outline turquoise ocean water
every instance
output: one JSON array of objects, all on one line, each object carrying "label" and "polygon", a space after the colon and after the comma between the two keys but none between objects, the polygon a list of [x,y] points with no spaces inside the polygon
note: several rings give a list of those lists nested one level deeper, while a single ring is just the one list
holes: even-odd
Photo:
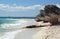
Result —
[{"label": "turquoise ocean water", "polygon": [[[2,32],[7,29],[16,28],[17,28],[18,25],[20,27],[24,25],[27,23],[24,24],[24,22],[32,21],[29,19],[34,19],[34,17],[29,17],[31,18],[27,17],[0,17],[0,32]],[[22,24],[23,22],[23,25]]]},{"label": "turquoise ocean water", "polygon": [[0,17],[0,39],[32,39],[32,37],[36,32],[40,30],[41,29],[36,28],[38,29],[28,29],[26,30],[27,29],[23,29],[21,28],[28,26],[29,25],[33,25],[37,22],[34,20],[34,17],[29,17],[31,18],[27,17]]}]

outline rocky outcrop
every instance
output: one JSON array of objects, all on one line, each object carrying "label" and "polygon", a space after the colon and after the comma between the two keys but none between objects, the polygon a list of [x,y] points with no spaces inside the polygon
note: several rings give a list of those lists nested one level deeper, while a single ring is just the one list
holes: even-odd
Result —
[{"label": "rocky outcrop", "polygon": [[40,10],[40,13],[37,15],[35,20],[38,22],[40,21],[49,22],[53,24],[59,22],[58,20],[60,17],[60,8],[59,8],[55,5],[46,5],[44,9],[45,10]]},{"label": "rocky outcrop", "polygon": [[[54,24],[58,24],[59,25],[55,25],[51,26],[53,25],[49,26],[50,25],[43,27],[41,27],[40,31],[33,35],[33,39],[60,39],[60,8],[59,8],[55,5],[48,5],[46,6],[45,6],[44,10],[40,10],[40,13],[37,15],[35,20],[38,22],[42,21],[47,22]],[[45,24],[44,23],[44,25],[45,25]],[[47,25],[47,24],[46,23],[46,25]]]}]

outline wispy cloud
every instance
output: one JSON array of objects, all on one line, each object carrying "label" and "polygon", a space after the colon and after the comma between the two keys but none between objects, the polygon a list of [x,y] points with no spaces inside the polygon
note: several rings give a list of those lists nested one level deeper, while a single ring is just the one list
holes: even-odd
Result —
[{"label": "wispy cloud", "polygon": [[0,10],[4,10],[11,11],[15,11],[26,10],[33,10],[42,8],[42,6],[41,5],[37,5],[27,6],[20,6],[14,5],[16,6],[12,5],[2,4],[0,4]]},{"label": "wispy cloud", "polygon": [[[1,4],[0,5],[0,10],[11,11],[23,11],[32,10],[39,9],[39,10],[44,8],[45,7],[41,5],[37,5],[27,6],[19,6],[15,4],[13,5]],[[60,4],[56,4],[59,8],[60,8]]]}]

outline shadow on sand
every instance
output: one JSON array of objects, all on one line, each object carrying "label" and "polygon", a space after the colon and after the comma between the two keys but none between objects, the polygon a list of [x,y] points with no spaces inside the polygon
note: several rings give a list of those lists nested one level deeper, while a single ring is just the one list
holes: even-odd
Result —
[{"label": "shadow on sand", "polygon": [[[30,25],[22,28],[35,28],[46,27],[48,25],[42,25],[44,26],[40,25],[41,26],[34,25]],[[60,25],[60,21],[59,23],[55,23],[51,25],[48,26],[56,26]]]}]

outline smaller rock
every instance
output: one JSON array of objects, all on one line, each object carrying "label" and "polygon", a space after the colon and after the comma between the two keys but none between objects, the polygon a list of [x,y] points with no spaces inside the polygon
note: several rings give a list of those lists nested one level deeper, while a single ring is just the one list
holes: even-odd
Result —
[{"label": "smaller rock", "polygon": [[52,24],[48,22],[47,23],[43,23],[43,21],[41,22],[37,23],[34,25],[30,25],[23,28],[36,28],[48,26],[51,26]]},{"label": "smaller rock", "polygon": [[29,26],[23,27],[26,28],[36,28],[41,26],[31,25]]}]

